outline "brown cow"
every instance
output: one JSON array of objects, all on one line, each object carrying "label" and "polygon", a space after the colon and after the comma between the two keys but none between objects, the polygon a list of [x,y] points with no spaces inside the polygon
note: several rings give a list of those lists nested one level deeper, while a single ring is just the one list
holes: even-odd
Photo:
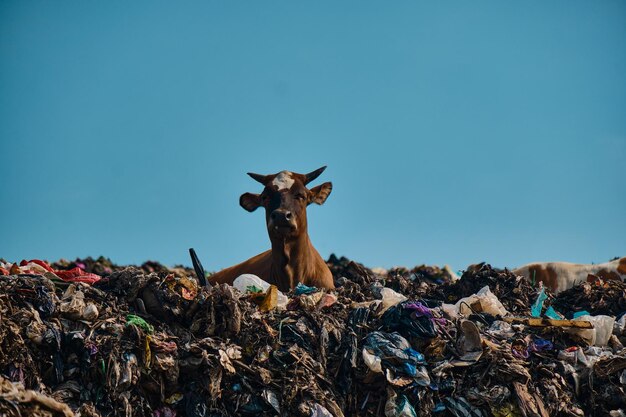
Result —
[{"label": "brown cow", "polygon": [[626,257],[601,264],[578,264],[563,262],[552,262],[532,263],[513,270],[514,274],[522,275],[531,280],[543,282],[545,286],[549,288],[556,293],[571,288],[577,284],[595,276],[605,280],[609,279],[622,280],[626,279]]},{"label": "brown cow", "polygon": [[306,208],[310,203],[323,204],[332,190],[332,184],[327,182],[307,190],[306,185],[315,179],[325,170],[325,166],[306,175],[285,171],[271,175],[247,174],[265,186],[261,194],[244,193],[240,198],[240,206],[251,212],[262,206],[265,208],[267,228],[272,248],[242,263],[225,269],[209,277],[210,282],[231,284],[240,275],[246,273],[257,275],[266,282],[276,285],[281,291],[288,291],[300,283],[310,286],[334,289],[333,277],[327,265],[311,243],[308,234]]}]

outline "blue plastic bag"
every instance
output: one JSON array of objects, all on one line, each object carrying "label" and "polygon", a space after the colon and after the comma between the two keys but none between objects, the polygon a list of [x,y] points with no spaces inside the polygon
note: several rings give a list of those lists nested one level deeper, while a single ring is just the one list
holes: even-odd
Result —
[{"label": "blue plastic bag", "polygon": [[545,289],[542,287],[541,291],[537,297],[536,301],[535,302],[531,307],[531,316],[534,317],[540,317],[543,306],[544,301],[547,299],[547,295],[545,293]]},{"label": "blue plastic bag", "polygon": [[295,288],[294,293],[295,291],[295,295],[309,294],[317,291],[318,289],[315,287],[310,287],[299,282]]}]

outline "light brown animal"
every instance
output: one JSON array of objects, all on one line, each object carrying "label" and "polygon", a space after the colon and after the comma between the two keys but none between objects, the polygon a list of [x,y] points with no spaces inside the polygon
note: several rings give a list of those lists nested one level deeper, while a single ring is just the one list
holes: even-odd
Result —
[{"label": "light brown animal", "polygon": [[513,272],[536,282],[542,281],[546,287],[551,289],[555,293],[571,288],[577,284],[595,276],[601,279],[606,280],[611,279],[622,280],[626,280],[626,257],[601,264],[578,264],[563,262],[553,262],[531,263],[516,269]]},{"label": "light brown animal", "polygon": [[268,283],[276,285],[281,291],[287,291],[294,288],[298,283],[323,288],[334,288],[334,282],[330,270],[309,239],[306,209],[309,204],[314,203],[322,205],[332,191],[332,184],[328,182],[309,189],[305,186],[313,181],[325,170],[325,166],[307,174],[301,174],[285,171],[270,175],[247,174],[265,187],[261,194],[244,193],[240,198],[240,205],[250,213],[260,207],[265,207],[267,228],[272,248],[242,263],[225,269],[208,278],[213,283],[232,283],[241,274],[248,273],[256,275]]}]

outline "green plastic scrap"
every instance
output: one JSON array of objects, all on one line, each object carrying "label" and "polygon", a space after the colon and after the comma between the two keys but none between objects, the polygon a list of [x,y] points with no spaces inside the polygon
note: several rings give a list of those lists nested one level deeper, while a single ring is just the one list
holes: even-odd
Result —
[{"label": "green plastic scrap", "polygon": [[263,292],[263,289],[254,285],[250,285],[246,287],[246,291],[250,293],[259,293]]},{"label": "green plastic scrap", "polygon": [[151,335],[154,331],[154,327],[151,324],[147,323],[144,319],[136,315],[130,314],[126,315],[127,321],[126,326],[127,324],[127,326],[131,324],[135,325],[141,328],[146,332]]}]

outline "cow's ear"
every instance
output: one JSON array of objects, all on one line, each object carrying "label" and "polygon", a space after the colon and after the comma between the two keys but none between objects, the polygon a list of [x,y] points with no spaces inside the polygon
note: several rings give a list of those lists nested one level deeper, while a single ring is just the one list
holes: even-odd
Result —
[{"label": "cow's ear", "polygon": [[245,209],[250,212],[252,212],[262,205],[262,201],[259,194],[247,193],[243,193],[240,198],[240,205]]},{"label": "cow's ear", "polygon": [[315,203],[321,206],[326,200],[330,194],[332,190],[332,182],[327,182],[315,187],[310,190],[311,194],[310,203]]}]

